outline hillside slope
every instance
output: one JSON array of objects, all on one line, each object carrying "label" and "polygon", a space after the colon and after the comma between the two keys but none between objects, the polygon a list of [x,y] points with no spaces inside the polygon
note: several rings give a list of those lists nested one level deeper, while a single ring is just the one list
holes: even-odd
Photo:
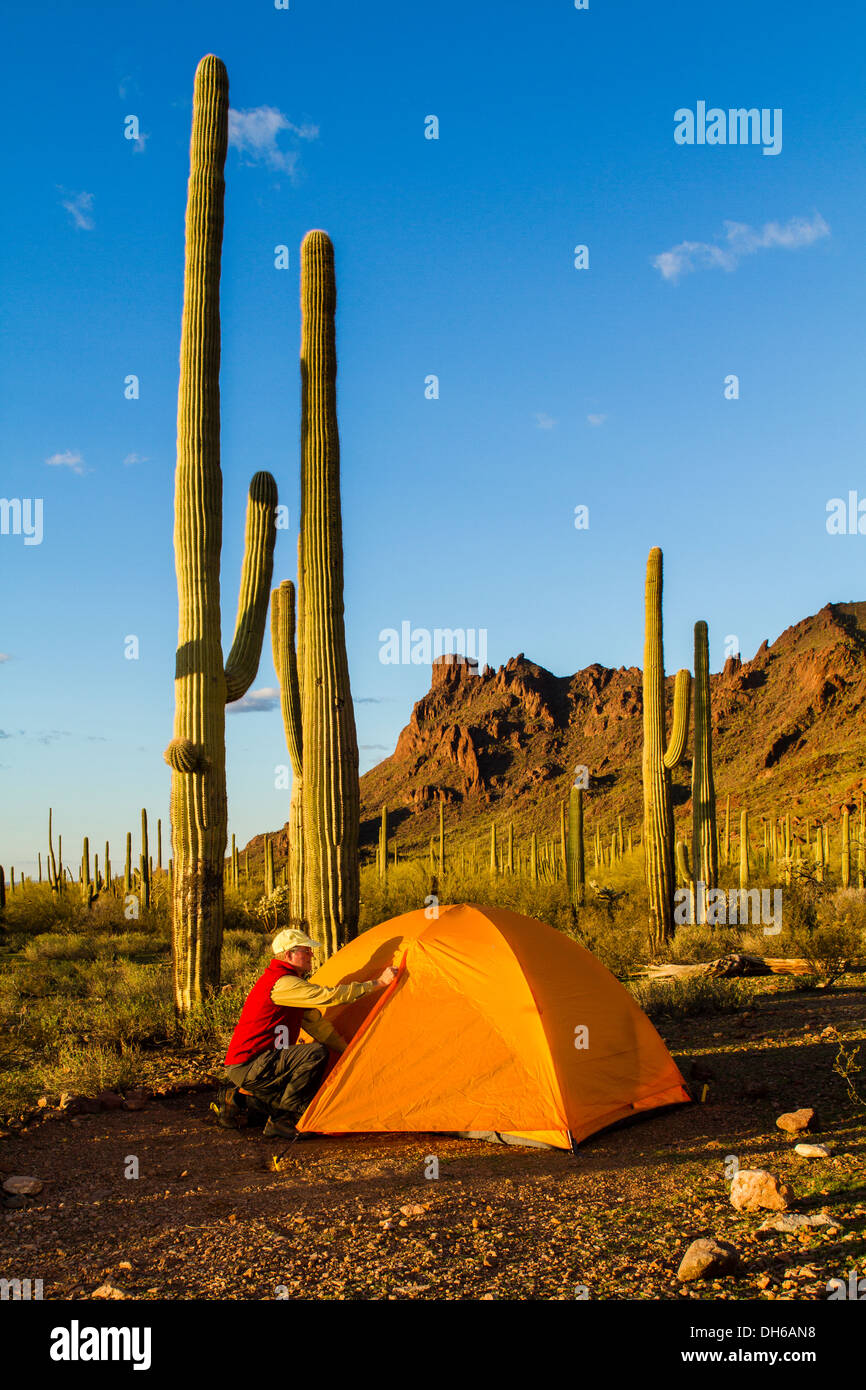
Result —
[{"label": "hillside slope", "polygon": [[[642,815],[641,774],[642,718],[641,671],[635,667],[613,670],[596,664],[559,678],[521,654],[479,676],[465,662],[442,656],[433,664],[431,688],[415,706],[393,753],[361,778],[362,846],[373,848],[381,806],[387,805],[398,845],[407,850],[424,848],[438,825],[438,803],[444,800],[447,825],[457,842],[489,832],[491,819],[502,825],[513,819],[516,835],[558,833],[560,803],[567,797],[577,764],[586,765],[592,777],[586,803],[587,829],[611,830],[619,813],[638,834]],[[715,777],[721,812],[729,792],[733,810],[745,805],[751,813],[836,818],[843,802],[853,805],[866,784],[866,603],[832,604],[783,632],[771,647],[765,641],[750,662],[730,657],[723,671],[711,677]],[[690,737],[687,761],[674,774],[674,798],[679,825],[690,816]],[[285,831],[276,838],[278,858],[285,850]],[[673,672],[667,681],[671,703]]]}]

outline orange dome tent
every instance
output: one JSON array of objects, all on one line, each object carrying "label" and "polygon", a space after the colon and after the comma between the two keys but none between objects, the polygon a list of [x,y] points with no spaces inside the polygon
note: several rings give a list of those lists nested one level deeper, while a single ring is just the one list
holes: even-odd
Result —
[{"label": "orange dome tent", "polygon": [[323,1133],[433,1131],[488,1134],[568,1148],[604,1127],[635,1113],[689,1100],[683,1079],[656,1030],[625,988],[584,948],[544,923],[501,908],[457,904],[439,908],[437,919],[428,919],[423,908],[401,915],[367,931],[336,953],[312,977],[316,983],[329,984],[373,978],[391,963],[400,969],[396,980],[384,991],[327,1011],[327,1018],[348,1043],[298,1124],[299,1131]]}]

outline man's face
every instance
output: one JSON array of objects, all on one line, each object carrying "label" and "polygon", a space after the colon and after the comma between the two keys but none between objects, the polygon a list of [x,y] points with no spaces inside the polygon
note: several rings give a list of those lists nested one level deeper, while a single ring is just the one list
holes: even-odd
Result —
[{"label": "man's face", "polygon": [[311,948],[307,947],[296,947],[286,954],[286,958],[291,965],[298,969],[304,974],[309,974],[313,966],[313,952]]}]

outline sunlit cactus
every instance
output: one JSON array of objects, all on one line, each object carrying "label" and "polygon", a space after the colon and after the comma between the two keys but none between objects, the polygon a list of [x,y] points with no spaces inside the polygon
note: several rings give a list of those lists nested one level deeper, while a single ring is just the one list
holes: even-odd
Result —
[{"label": "sunlit cactus", "polygon": [[567,846],[567,876],[571,902],[574,907],[583,907],[585,903],[585,870],[583,789],[573,786],[570,791],[569,800]]},{"label": "sunlit cactus", "polygon": [[693,845],[694,878],[700,887],[696,887],[696,921],[702,924],[706,922],[706,892],[718,885],[718,865],[715,792],[712,755],[712,727],[710,694],[708,629],[705,621],[697,621],[694,630],[694,665],[695,683],[694,706],[694,747],[692,769]]},{"label": "sunlit cactus", "polygon": [[256,473],[250,485],[238,611],[232,648],[226,661],[222,653],[220,578],[222,531],[222,477],[220,465],[220,340],[219,291],[229,100],[227,72],[221,60],[210,54],[200,61],[195,79],[186,226],[186,250],[179,386],[174,540],[179,602],[174,734],[164,756],[171,767],[172,885],[174,988],[176,1007],[184,1013],[219,984],[223,926],[224,864],[227,841],[225,757],[225,704],[243,697],[257,672],[266,620],[276,529],[277,486],[269,473]]},{"label": "sunlit cactus", "polygon": [[748,889],[749,881],[749,815],[747,809],[742,809],[740,819],[739,871],[739,889]]},{"label": "sunlit cactus", "polygon": [[332,954],[357,933],[359,909],[359,840],[360,806],[357,738],[349,677],[344,624],[342,526],[340,500],[340,454],[336,402],[335,278],[333,245],[322,230],[308,232],[301,246],[301,529],[299,559],[301,681],[303,751],[304,910],[312,933]]},{"label": "sunlit cactus", "polygon": [[646,881],[649,893],[651,945],[656,949],[669,939],[674,930],[675,846],[670,771],[684,756],[688,734],[691,680],[688,670],[679,670],[675,683],[673,721],[669,742],[665,743],[665,689],[662,616],[662,551],[657,546],[650,551],[647,567],[645,595],[645,629],[643,687],[644,740],[643,745],[644,839]]},{"label": "sunlit cactus", "polygon": [[273,660],[279,683],[283,724],[292,772],[288,828],[288,877],[292,915],[301,920],[304,915],[303,765],[303,743],[299,672],[300,628],[296,629],[295,585],[290,581],[283,581],[271,594],[271,627]]}]

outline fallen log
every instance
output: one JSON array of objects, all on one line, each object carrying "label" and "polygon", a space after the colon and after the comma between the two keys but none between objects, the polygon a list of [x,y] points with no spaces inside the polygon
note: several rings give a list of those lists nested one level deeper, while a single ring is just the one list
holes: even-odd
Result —
[{"label": "fallen log", "polygon": [[[749,955],[728,955],[712,961],[695,964],[672,964],[646,965],[640,973],[640,977],[650,979],[687,978],[691,976],[704,975],[713,978],[731,978],[774,974],[783,975],[820,975],[818,966],[804,959],[790,958],[767,958]],[[847,970],[858,971],[866,970],[866,961],[852,961],[847,964]]]}]

